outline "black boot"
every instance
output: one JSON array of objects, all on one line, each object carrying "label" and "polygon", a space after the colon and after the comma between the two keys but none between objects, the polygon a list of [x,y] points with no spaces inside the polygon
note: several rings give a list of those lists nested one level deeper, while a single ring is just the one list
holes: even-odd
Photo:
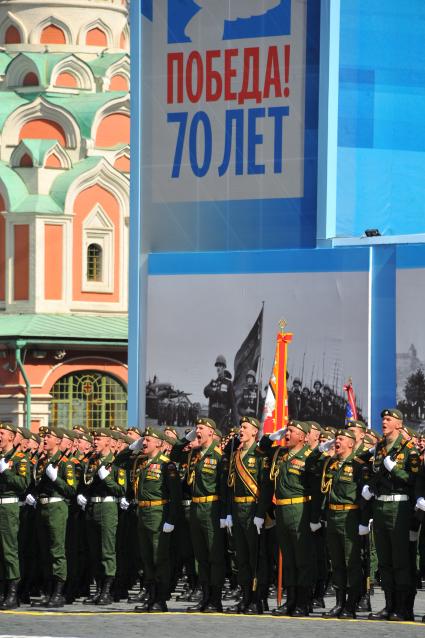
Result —
[{"label": "black boot", "polygon": [[346,600],[346,591],[342,589],[336,589],[336,602],[335,606],[330,609],[329,611],[322,613],[322,618],[335,618],[339,617],[344,608]]},{"label": "black boot", "polygon": [[243,608],[242,613],[248,615],[259,615],[263,614],[264,608],[263,610],[262,598],[265,594],[264,593],[264,587],[258,585],[258,589],[255,591],[250,590],[250,603]]},{"label": "black boot", "polygon": [[240,600],[236,602],[231,606],[225,609],[225,613],[230,613],[237,614],[242,613],[245,607],[249,605],[251,596],[251,587],[248,585],[244,585],[241,587],[242,591],[242,596]]},{"label": "black boot", "polygon": [[208,603],[210,595],[210,590],[208,585],[204,584],[202,586],[202,597],[196,605],[188,607],[185,611],[189,613],[203,612]]},{"label": "black boot", "polygon": [[356,607],[357,611],[365,611],[372,612],[370,596],[370,592],[366,592],[360,599]]},{"label": "black boot", "polygon": [[325,608],[324,595],[326,587],[324,580],[318,580],[316,583],[313,595],[312,605],[314,609],[321,608]]},{"label": "black boot", "polygon": [[343,610],[339,615],[339,618],[346,619],[356,619],[356,608],[359,597],[359,591],[349,587],[348,592],[347,600]]},{"label": "black boot", "polygon": [[6,596],[6,584],[4,580],[0,580],[0,602],[1,604],[4,600]]},{"label": "black boot", "polygon": [[210,598],[207,605],[203,608],[203,613],[223,613],[222,602],[222,588],[217,586],[211,586]]},{"label": "black boot", "polygon": [[0,609],[4,610],[11,609],[19,608],[19,604],[17,596],[17,592],[20,579],[13,579],[8,581],[7,580],[8,586],[7,591],[7,595],[3,601],[0,605]]},{"label": "black boot", "polygon": [[156,597],[156,589],[154,583],[151,583],[146,586],[147,593],[147,597],[143,604],[135,607],[134,611],[138,613],[144,613],[149,612],[154,604]]},{"label": "black boot", "polygon": [[108,605],[112,603],[113,599],[111,593],[111,588],[114,578],[110,576],[106,576],[103,581],[102,588],[100,595],[95,605]]},{"label": "black boot", "polygon": [[168,587],[163,584],[156,585],[156,590],[155,599],[153,603],[148,611],[152,613],[159,612],[167,612],[168,610],[166,602],[168,595]]},{"label": "black boot", "polygon": [[138,593],[134,595],[129,595],[128,599],[127,600],[128,603],[139,603],[144,602],[147,600],[148,596],[148,592],[146,588],[147,587],[141,587]]},{"label": "black boot", "polygon": [[96,604],[99,599],[102,589],[102,583],[101,579],[96,579],[96,589],[94,593],[95,594],[89,595],[86,599],[82,600],[84,605],[89,605]]},{"label": "black boot", "polygon": [[414,622],[415,619],[414,614],[414,605],[417,592],[416,588],[412,588],[408,591],[406,599],[405,608],[406,621]]},{"label": "black boot", "polygon": [[402,622],[407,620],[407,611],[406,609],[407,605],[407,601],[408,591],[397,591],[394,596],[395,602],[394,606],[394,610],[389,616],[389,620],[394,622],[400,621]]},{"label": "black boot", "polygon": [[31,607],[35,607],[36,608],[40,607],[42,608],[46,607],[51,597],[53,584],[52,581],[48,581],[45,586],[45,587],[44,591],[40,600],[31,602]]},{"label": "black boot", "polygon": [[311,595],[311,589],[308,587],[304,587],[300,586],[296,588],[296,606],[291,615],[293,617],[302,617],[309,616],[309,612]]},{"label": "black boot", "polygon": [[392,591],[384,591],[385,599],[385,607],[381,610],[377,612],[370,613],[368,617],[369,620],[388,620],[393,611],[394,599]]},{"label": "black boot", "polygon": [[277,608],[272,611],[272,615],[277,616],[287,616],[291,615],[294,610],[296,606],[296,599],[297,591],[295,586],[287,586],[287,598],[285,603],[281,605]]},{"label": "black boot", "polygon": [[54,608],[63,607],[65,604],[65,599],[62,592],[65,584],[64,581],[56,577],[54,580],[53,592],[51,597],[47,604],[47,608]]}]

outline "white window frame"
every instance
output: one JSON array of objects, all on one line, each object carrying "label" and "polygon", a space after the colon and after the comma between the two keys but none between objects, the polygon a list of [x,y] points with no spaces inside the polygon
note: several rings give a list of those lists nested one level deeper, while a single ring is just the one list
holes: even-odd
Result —
[{"label": "white window frame", "polygon": [[[114,293],[114,226],[100,205],[97,205],[91,212],[86,219],[83,225],[82,268],[82,292],[110,293]],[[93,243],[99,245],[102,250],[102,260],[101,281],[92,281],[87,279],[87,254],[89,245]]]}]

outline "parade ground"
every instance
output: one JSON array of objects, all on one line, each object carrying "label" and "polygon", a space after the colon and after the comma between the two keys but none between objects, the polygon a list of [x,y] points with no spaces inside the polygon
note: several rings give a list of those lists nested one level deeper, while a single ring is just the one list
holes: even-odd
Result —
[{"label": "parade ground", "polygon": [[[425,612],[425,592],[419,591],[416,599],[415,612],[416,622],[393,623],[367,620],[367,613],[358,613],[358,620],[322,620],[320,610],[303,619],[274,617],[268,613],[261,616],[253,616],[218,614],[188,614],[184,612],[186,604],[170,600],[168,605],[170,613],[150,614],[139,614],[132,611],[133,605],[118,603],[105,607],[87,606],[77,603],[57,611],[40,611],[23,604],[18,610],[0,613],[0,638],[89,638],[93,637],[112,638],[122,635],[126,638],[138,638],[142,635],[159,635],[163,638],[215,638],[219,636],[230,636],[234,638],[256,638],[260,635],[277,638],[286,633],[293,638],[303,638],[309,634],[317,638],[331,638],[343,635],[347,638],[368,634],[378,638],[393,636],[404,638],[424,637],[425,625],[420,622]],[[384,606],[384,596],[378,589],[372,599],[372,607],[376,611]],[[334,605],[334,597],[325,597],[326,609]],[[270,600],[270,609],[274,607],[275,601]]]}]

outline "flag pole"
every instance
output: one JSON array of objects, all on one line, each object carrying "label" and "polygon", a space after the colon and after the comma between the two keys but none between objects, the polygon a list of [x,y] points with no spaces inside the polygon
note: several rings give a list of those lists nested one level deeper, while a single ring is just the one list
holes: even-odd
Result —
[{"label": "flag pole", "polygon": [[262,356],[263,329],[264,323],[264,312],[265,302],[263,299],[262,304],[262,310],[259,312],[262,312],[262,321],[260,339],[259,363],[257,390],[256,414],[258,418],[260,396],[262,385],[262,369],[263,365]]}]

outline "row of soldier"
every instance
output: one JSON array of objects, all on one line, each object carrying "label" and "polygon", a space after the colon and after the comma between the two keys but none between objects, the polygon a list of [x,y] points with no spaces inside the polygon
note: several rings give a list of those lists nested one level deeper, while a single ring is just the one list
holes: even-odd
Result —
[{"label": "row of soldier", "polygon": [[[259,438],[260,423],[253,417],[242,417],[238,433],[222,439],[212,418],[202,418],[181,440],[173,429],[148,428],[142,435],[135,427],[123,432],[77,427],[72,431],[49,427],[39,435],[18,429],[8,422],[0,425],[0,577],[3,587],[0,609],[13,609],[39,586],[42,594],[32,605],[57,609],[85,592],[85,603],[103,605],[119,599],[136,578],[139,557],[146,586],[136,612],[165,611],[183,565],[190,584],[188,612],[221,613],[228,546],[234,546],[240,597],[227,611],[255,615],[267,609],[267,598],[279,547],[286,601],[271,613],[275,615],[308,616],[315,598],[320,606],[327,569],[324,557],[328,551],[336,597],[335,607],[323,613],[324,617],[355,618],[359,599],[368,592],[369,569],[361,559],[369,540],[372,519],[381,585],[385,594],[386,608],[369,616],[371,620],[412,620],[416,587],[416,557],[421,518],[425,510],[424,463],[410,433],[403,426],[401,413],[394,408],[382,411],[382,438],[359,421],[351,421],[344,430],[323,429],[314,422],[290,421],[286,428]],[[89,585],[94,579],[96,591],[89,596]]]}]

